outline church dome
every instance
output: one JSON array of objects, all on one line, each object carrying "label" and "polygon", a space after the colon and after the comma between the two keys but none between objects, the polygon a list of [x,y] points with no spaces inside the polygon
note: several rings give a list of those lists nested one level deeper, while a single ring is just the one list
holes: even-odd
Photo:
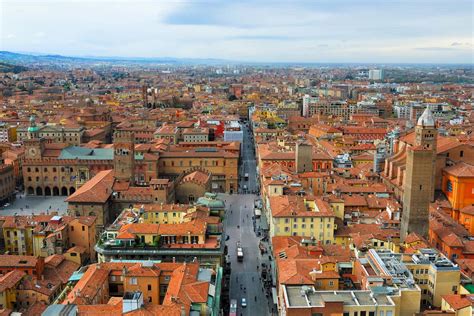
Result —
[{"label": "church dome", "polygon": [[435,126],[435,120],[433,115],[429,107],[427,107],[422,114],[418,120],[417,124],[418,126],[433,127]]}]

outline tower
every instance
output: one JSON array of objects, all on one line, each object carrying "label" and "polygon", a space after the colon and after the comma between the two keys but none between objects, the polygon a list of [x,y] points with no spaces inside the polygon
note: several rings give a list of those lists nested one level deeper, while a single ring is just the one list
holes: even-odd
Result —
[{"label": "tower", "polygon": [[25,150],[25,157],[28,159],[41,159],[44,149],[45,139],[39,137],[39,128],[36,124],[36,118],[33,114],[30,118],[30,124],[27,130],[28,139],[24,140]]},{"label": "tower", "polygon": [[35,115],[31,115],[29,120],[30,124],[27,131],[28,135],[28,139],[35,139],[39,138],[39,128],[36,124],[36,117]]},{"label": "tower", "polygon": [[301,173],[313,171],[313,167],[312,156],[313,150],[312,145],[306,142],[299,142],[296,144],[295,163],[296,167],[296,171],[297,173]]},{"label": "tower", "polygon": [[378,174],[382,172],[386,157],[386,144],[382,142],[376,145],[376,150],[374,154],[374,160],[373,171]]},{"label": "tower", "polygon": [[114,135],[114,166],[115,178],[119,180],[134,182],[135,157],[134,150],[134,133],[129,131],[116,131]]},{"label": "tower", "polygon": [[406,167],[403,198],[403,209],[401,227],[401,236],[402,242],[409,233],[414,232],[424,237],[428,237],[429,221],[429,204],[434,198],[434,182],[436,159],[437,131],[435,124],[435,120],[429,108],[427,107],[419,119],[415,128],[415,140],[414,145],[407,150]]}]

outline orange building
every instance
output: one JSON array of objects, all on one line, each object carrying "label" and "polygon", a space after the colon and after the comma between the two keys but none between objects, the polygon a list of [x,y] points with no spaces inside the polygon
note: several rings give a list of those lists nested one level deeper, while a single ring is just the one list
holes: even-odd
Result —
[{"label": "orange building", "polygon": [[[445,194],[450,202],[454,210],[459,210],[467,206],[474,204],[474,165],[463,162],[460,162],[444,169],[442,175],[442,190]],[[454,219],[458,219],[457,215]]]},{"label": "orange building", "polygon": [[474,204],[470,205],[463,208],[459,211],[459,215],[458,222],[462,225],[468,230],[471,235],[474,235]]},{"label": "orange building", "polygon": [[123,287],[125,292],[133,292],[140,291],[144,297],[144,301],[150,303],[155,304],[159,304],[160,300],[160,278],[161,270],[151,261],[148,262],[144,262],[143,265],[136,265],[132,266],[128,269],[125,268],[123,275],[124,276]]},{"label": "orange building", "polygon": [[69,242],[72,247],[80,246],[85,248],[87,253],[94,262],[96,257],[96,253],[94,249],[96,241],[96,216],[82,216],[73,219],[69,222],[68,233],[69,238]]}]

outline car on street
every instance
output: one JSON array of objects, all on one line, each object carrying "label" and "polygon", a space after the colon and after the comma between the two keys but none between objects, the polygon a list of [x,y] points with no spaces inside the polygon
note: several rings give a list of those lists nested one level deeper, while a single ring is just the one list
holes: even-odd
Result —
[{"label": "car on street", "polygon": [[243,308],[247,307],[247,303],[246,298],[242,298],[241,303],[241,305]]},{"label": "car on street", "polygon": [[229,316],[236,316],[237,314],[237,301],[236,299],[232,299],[230,303]]}]

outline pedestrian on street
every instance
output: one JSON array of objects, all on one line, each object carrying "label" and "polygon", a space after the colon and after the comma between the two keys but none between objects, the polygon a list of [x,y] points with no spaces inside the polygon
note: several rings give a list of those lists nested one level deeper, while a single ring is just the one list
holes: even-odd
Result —
[{"label": "pedestrian on street", "polygon": [[257,296],[254,297],[256,303],[257,300]]}]

